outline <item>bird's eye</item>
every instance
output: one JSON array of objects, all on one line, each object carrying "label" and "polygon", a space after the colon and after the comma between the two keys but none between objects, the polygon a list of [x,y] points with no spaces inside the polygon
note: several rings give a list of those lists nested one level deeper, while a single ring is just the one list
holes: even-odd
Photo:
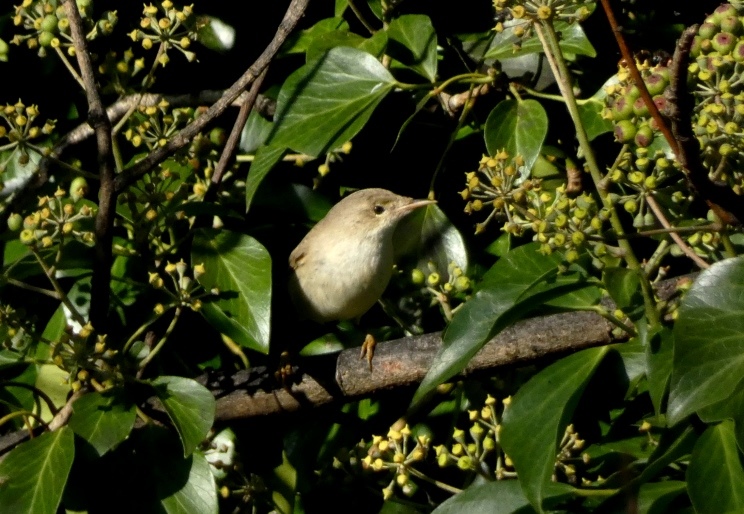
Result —
[{"label": "bird's eye", "polygon": [[375,205],[374,208],[374,212],[376,215],[380,215],[385,212],[385,207],[381,205]]}]

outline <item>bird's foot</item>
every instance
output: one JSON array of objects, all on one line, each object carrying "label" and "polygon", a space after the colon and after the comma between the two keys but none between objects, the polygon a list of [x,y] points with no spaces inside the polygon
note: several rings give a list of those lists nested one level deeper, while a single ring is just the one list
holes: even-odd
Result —
[{"label": "bird's foot", "polygon": [[289,352],[283,351],[280,356],[277,370],[274,372],[275,378],[281,385],[285,389],[289,388],[291,381],[290,380],[294,373]]},{"label": "bird's foot", "polygon": [[373,360],[376,343],[375,337],[371,334],[367,334],[361,348],[360,358],[366,358],[368,363],[370,372],[374,371],[373,370],[372,360]]}]

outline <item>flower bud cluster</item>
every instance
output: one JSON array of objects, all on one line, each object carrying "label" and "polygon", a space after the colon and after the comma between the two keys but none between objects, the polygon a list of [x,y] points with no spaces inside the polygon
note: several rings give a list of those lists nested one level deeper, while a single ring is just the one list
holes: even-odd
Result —
[{"label": "flower bud cluster", "polygon": [[[591,13],[593,9],[593,3],[585,0],[493,0],[493,5],[498,19],[504,19],[504,15],[523,23],[515,25],[515,36],[520,37],[531,35],[530,26],[536,22],[550,22],[559,20],[571,23],[584,21]],[[500,21],[494,29],[498,32],[503,31],[503,26]]]},{"label": "flower bud cluster", "polygon": [[[217,288],[207,293],[198,281],[206,272],[204,264],[198,264],[191,267],[181,259],[178,263],[168,262],[164,270],[171,280],[171,287],[166,287],[166,282],[160,272],[150,272],[148,280],[152,288],[164,291],[172,300],[171,305],[177,305],[190,308],[194,311],[198,311],[203,307],[202,299],[209,295],[219,295]],[[161,303],[155,305],[155,313],[159,315],[165,312],[167,307]]]},{"label": "flower bud cluster", "polygon": [[[560,444],[557,456],[552,480],[557,481],[566,482],[573,485],[579,485],[579,475],[581,470],[576,468],[579,463],[588,464],[590,460],[589,454],[582,453],[586,443],[585,440],[580,439],[572,424],[566,427]],[[593,481],[581,476],[581,485],[591,485]],[[581,459],[576,458],[581,453]]]},{"label": "flower bud cluster", "polygon": [[2,175],[11,160],[17,158],[19,164],[24,166],[30,162],[30,153],[42,153],[44,150],[34,144],[34,141],[53,132],[55,128],[56,120],[46,120],[43,125],[36,123],[40,114],[37,105],[25,105],[20,99],[14,105],[8,104],[0,108],[0,147],[7,151],[5,159],[0,162],[0,191],[2,187]]},{"label": "flower bud cluster", "polygon": [[102,80],[104,92],[123,95],[127,94],[132,90],[128,87],[130,79],[142,71],[146,65],[144,57],[136,58],[134,53],[131,49],[127,49],[121,55],[113,51],[106,53],[103,62],[99,64],[98,71],[108,79],[103,81]]},{"label": "flower bud cluster", "polygon": [[[46,56],[49,48],[55,49],[66,48],[68,56],[74,56],[75,51],[70,33],[69,22],[64,5],[58,0],[23,0],[20,5],[16,6],[13,21],[15,26],[23,28],[27,33],[15,35],[11,42],[17,45],[25,43],[29,49],[37,49],[40,56]],[[118,20],[117,11],[107,11],[103,13],[100,19],[96,21],[91,19],[92,7],[92,0],[76,0],[77,5],[87,29],[86,39],[91,40],[101,35],[108,35],[112,33]]]},{"label": "flower bud cluster", "polygon": [[744,107],[744,6],[740,1],[721,5],[700,25],[691,49],[691,62],[688,69],[690,82],[693,86],[696,103],[693,119],[695,134],[700,142],[703,161],[714,181],[728,183],[738,195],[744,194]]},{"label": "flower bud cluster", "polygon": [[76,332],[68,331],[64,332],[59,340],[52,343],[52,361],[61,369],[68,373],[67,380],[74,392],[93,383],[96,389],[109,388],[122,381],[121,375],[117,368],[116,360],[119,352],[108,347],[106,334],[96,334],[94,339],[94,327],[88,322]]},{"label": "flower bud cluster", "polygon": [[95,238],[93,231],[92,220],[95,213],[95,205],[82,199],[88,191],[85,179],[79,177],[72,181],[69,192],[59,187],[53,196],[39,197],[38,210],[23,218],[18,214],[11,214],[8,218],[8,228],[13,231],[19,231],[19,238],[22,243],[40,249],[48,249],[58,245],[62,248],[64,243],[72,239],[90,246],[94,244]]},{"label": "flower bud cluster", "polygon": [[444,281],[434,261],[430,262],[426,265],[430,273],[426,274],[418,268],[414,268],[411,273],[411,281],[414,285],[425,287],[433,295],[443,295],[449,298],[458,295],[463,295],[469,292],[471,288],[471,280],[455,262],[451,262],[448,266],[448,274]]},{"label": "flower bud cluster", "polygon": [[30,316],[24,311],[18,311],[9,305],[0,303],[0,345],[2,345],[2,349],[22,352],[26,350],[31,342],[32,326]]},{"label": "flower bud cluster", "polygon": [[459,193],[466,202],[464,211],[469,214],[491,209],[484,222],[476,224],[475,233],[478,234],[484,231],[488,223],[496,216],[508,220],[502,230],[510,233],[521,234],[523,227],[513,219],[526,217],[531,197],[539,191],[541,182],[529,178],[529,172],[524,165],[524,159],[518,155],[512,158],[505,150],[501,150],[493,157],[483,155],[480,161],[478,171],[466,173],[466,188]]},{"label": "flower bud cluster", "polygon": [[193,12],[193,5],[186,5],[179,11],[170,0],[165,0],[157,7],[151,3],[144,6],[143,15],[140,21],[140,28],[132,31],[129,35],[133,42],[140,41],[143,48],[149,50],[154,47],[160,48],[157,59],[160,65],[165,66],[170,60],[168,53],[170,49],[175,49],[183,54],[189,62],[196,60],[196,54],[190,50],[191,43],[197,39],[197,24],[196,17]]},{"label": "flower bud cluster", "polygon": [[195,111],[190,108],[177,108],[171,109],[169,103],[163,98],[157,105],[139,106],[138,110],[129,118],[129,128],[124,132],[125,138],[137,149],[143,144],[150,150],[167,145],[168,139],[194,119]]}]

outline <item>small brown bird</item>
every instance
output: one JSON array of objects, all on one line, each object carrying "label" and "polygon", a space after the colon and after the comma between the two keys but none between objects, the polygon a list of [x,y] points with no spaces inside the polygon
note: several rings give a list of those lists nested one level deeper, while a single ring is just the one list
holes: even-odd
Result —
[{"label": "small brown bird", "polygon": [[[399,221],[415,209],[437,203],[433,200],[416,200],[398,195],[386,190],[372,188],[354,192],[335,205],[321,221],[317,223],[293,251],[289,259],[290,271],[289,288],[292,299],[301,317],[310,319],[320,323],[358,318],[374,305],[384,292],[392,275],[393,267],[393,235]],[[366,355],[371,364],[374,341],[369,334],[362,348],[362,356]]]}]

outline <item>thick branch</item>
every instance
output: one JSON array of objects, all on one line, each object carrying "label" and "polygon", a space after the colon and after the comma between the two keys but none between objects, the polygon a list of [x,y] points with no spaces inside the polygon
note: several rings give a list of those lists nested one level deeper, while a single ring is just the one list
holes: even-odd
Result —
[{"label": "thick branch", "polygon": [[225,111],[230,104],[255,80],[268,65],[295,26],[305,10],[309,0],[292,0],[290,5],[273,39],[256,61],[250,67],[225,93],[222,97],[209,108],[207,112],[194,121],[169,140],[167,144],[154,150],[144,158],[123,171],[115,178],[115,191],[121,192],[173,153],[187,145],[194,137]]}]

